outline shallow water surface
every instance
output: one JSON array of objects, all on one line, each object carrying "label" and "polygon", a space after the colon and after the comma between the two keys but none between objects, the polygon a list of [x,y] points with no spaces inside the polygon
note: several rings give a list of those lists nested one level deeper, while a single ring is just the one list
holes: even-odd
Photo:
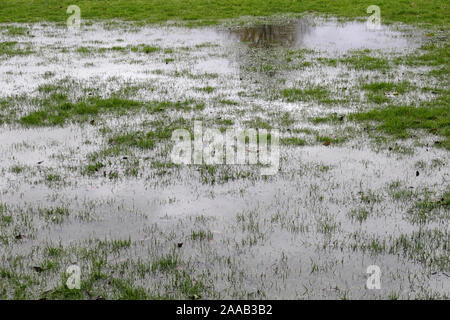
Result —
[{"label": "shallow water surface", "polygon": [[274,24],[264,24],[246,27],[242,27],[231,30],[232,38],[237,39],[242,42],[248,43],[251,47],[264,47],[279,46],[288,47],[294,49],[301,49],[322,50],[334,52],[341,52],[351,50],[356,50],[367,49],[372,50],[376,49],[391,50],[401,50],[420,46],[421,42],[421,37],[417,34],[405,34],[399,31],[384,25],[377,29],[370,29],[365,22],[341,22],[332,19],[328,20],[305,18],[282,25]]},{"label": "shallow water surface", "polygon": [[[8,37],[8,41],[26,42],[34,53],[0,57],[0,82],[1,116],[8,120],[0,126],[0,224],[1,268],[35,280],[27,289],[27,295],[36,298],[56,288],[67,265],[78,263],[87,282],[93,268],[108,278],[121,279],[156,295],[187,299],[188,294],[178,290],[188,284],[205,298],[388,298],[441,297],[449,292],[448,265],[449,211],[437,205],[450,180],[448,151],[431,147],[434,137],[420,131],[413,140],[377,140],[377,133],[346,119],[349,113],[374,107],[360,86],[378,81],[411,82],[411,88],[406,94],[385,92],[391,104],[406,104],[434,98],[420,88],[435,86],[420,67],[389,65],[367,70],[338,59],[366,54],[369,61],[384,61],[415,50],[423,43],[422,31],[403,26],[384,26],[379,30],[368,30],[363,22],[307,17],[282,23],[264,23],[191,29],[171,26],[136,26],[126,23],[84,25],[77,33],[49,24],[25,24],[33,37]],[[256,165],[174,166],[170,159],[171,141],[163,138],[152,148],[142,148],[132,139],[120,146],[120,135],[140,136],[163,129],[181,117],[189,125],[195,118],[211,128],[280,128],[282,138],[296,138],[303,143],[281,145],[280,173],[262,178]],[[82,100],[88,96],[98,98],[116,97],[138,101],[145,105],[158,101],[167,103],[159,110],[149,108],[94,113],[68,120],[62,125],[23,126],[18,118],[55,102],[51,99]],[[379,264],[383,271],[383,291],[365,290],[367,265]],[[112,298],[121,297],[120,288],[101,278],[90,289]],[[313,117],[339,115],[338,124],[313,123]],[[51,267],[38,275],[31,267],[42,264]],[[437,206],[425,215],[420,209]],[[169,256],[177,262],[166,263]]]}]

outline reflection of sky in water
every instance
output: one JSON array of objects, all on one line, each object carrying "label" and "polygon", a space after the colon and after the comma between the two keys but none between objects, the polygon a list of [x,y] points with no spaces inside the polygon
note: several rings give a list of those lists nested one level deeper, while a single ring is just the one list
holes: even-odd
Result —
[{"label": "reflection of sky in water", "polygon": [[296,44],[307,48],[325,50],[335,50],[340,51],[356,49],[401,49],[411,47],[412,43],[405,38],[400,32],[396,32],[384,27],[379,30],[371,30],[366,27],[365,23],[351,22],[341,24],[337,24],[333,22],[327,22],[313,27],[308,32],[302,36],[301,43]]},{"label": "reflection of sky in water", "polygon": [[401,32],[392,30],[386,26],[382,26],[379,30],[369,30],[364,22],[350,22],[340,23],[334,20],[329,20],[325,21],[306,19],[301,19],[296,22],[283,25],[262,25],[240,28],[231,31],[232,37],[253,47],[284,46],[291,47],[297,49],[305,48],[318,50],[337,51],[342,51],[360,49],[385,49],[389,50],[415,47],[414,42],[406,38]]}]

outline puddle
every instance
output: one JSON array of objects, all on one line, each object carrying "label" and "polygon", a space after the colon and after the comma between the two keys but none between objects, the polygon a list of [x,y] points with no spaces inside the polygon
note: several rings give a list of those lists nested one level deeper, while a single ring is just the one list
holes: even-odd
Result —
[{"label": "puddle", "polygon": [[[401,66],[387,72],[355,70],[344,65],[332,66],[321,64],[316,58],[336,58],[336,54],[362,49],[377,50],[386,55],[413,50],[422,44],[420,33],[406,28],[383,26],[381,30],[368,30],[363,22],[339,22],[335,19],[303,18],[283,25],[271,24],[230,28],[129,27],[125,24],[110,28],[97,22],[73,34],[52,25],[29,25],[33,38],[28,39],[35,54],[0,59],[0,98],[23,94],[29,98],[23,106],[19,98],[17,107],[22,114],[37,107],[31,98],[46,96],[38,90],[40,85],[61,85],[70,99],[84,98],[87,92],[95,92],[104,97],[120,91],[125,99],[182,101],[192,99],[203,104],[205,109],[92,116],[93,122],[67,124],[62,127],[23,128],[17,124],[2,124],[0,131],[0,203],[8,204],[21,224],[13,225],[7,232],[22,232],[24,236],[9,243],[0,255],[0,266],[19,252],[25,256],[25,265],[35,263],[42,255],[40,248],[59,245],[92,248],[96,241],[130,239],[134,245],[108,255],[108,274],[113,274],[122,261],[129,263],[125,269],[132,273],[136,259],[153,261],[182,241],[185,246],[176,252],[182,262],[178,268],[200,278],[203,271],[214,280],[215,290],[224,298],[248,298],[250,293],[259,298],[342,298],[344,290],[356,298],[385,298],[393,290],[401,297],[409,297],[408,288],[421,288],[418,295],[436,291],[442,293],[449,288],[447,277],[399,251],[371,252],[372,238],[393,246],[400,235],[413,237],[416,232],[429,230],[448,234],[448,226],[441,220],[433,220],[423,225],[411,223],[408,211],[416,199],[394,200],[389,187],[393,182],[422,198],[427,189],[441,195],[450,180],[446,150],[411,144],[412,154],[395,154],[385,149],[374,150],[366,133],[354,131],[348,142],[328,147],[316,142],[316,134],[334,136],[339,130],[356,130],[350,122],[347,128],[311,124],[310,118],[336,113],[347,114],[367,105],[360,88],[360,81],[413,81],[427,85],[423,70]],[[206,121],[227,120],[238,128],[257,118],[277,121],[287,111],[293,120],[280,127],[290,132],[303,130],[306,146],[282,146],[281,173],[266,180],[257,175],[214,184],[202,183],[200,168],[193,166],[154,169],[170,161],[162,156],[158,164],[152,157],[169,146],[165,143],[153,150],[125,151],[97,160],[103,167],[91,175],[83,174],[90,155],[114,144],[108,139],[112,134],[152,129],[152,120],[166,121],[183,116],[189,119],[199,116]],[[281,94],[285,88],[311,88],[325,86],[330,99],[336,97],[343,100],[332,104],[318,100],[287,101]],[[366,266],[380,263],[385,275],[383,293],[365,291]],[[143,278],[130,274],[146,288],[161,288],[169,282],[161,273],[148,272]],[[70,213],[60,225],[48,220],[39,209],[66,207]],[[422,93],[411,90],[406,97],[389,96],[396,103],[430,98]],[[349,218],[353,208],[368,213],[363,222]],[[286,60],[289,50],[311,49],[303,55]],[[60,269],[40,275],[57,282],[61,275]],[[211,238],[199,240],[192,235],[200,231],[211,231]],[[124,165],[138,170],[136,175],[124,175]],[[154,46],[154,51],[142,52],[132,46]],[[89,264],[74,251],[70,257]],[[244,175],[255,168],[240,168]],[[353,94],[363,99],[353,103]],[[424,166],[416,176],[417,164]],[[117,172],[116,178],[110,178],[110,172]],[[88,48],[85,53],[78,51],[81,47]],[[438,254],[436,249],[425,254]]]},{"label": "puddle", "polygon": [[420,46],[422,41],[419,35],[412,33],[405,34],[404,32],[394,30],[390,27],[382,25],[379,30],[372,30],[367,27],[366,23],[362,22],[340,22],[334,19],[325,20],[319,19],[304,18],[284,25],[269,24],[265,24],[247,27],[242,27],[231,31],[232,38],[248,44],[251,47],[270,48],[268,47],[281,46],[296,49],[310,49],[312,50],[346,52],[345,51],[366,49],[373,50],[393,50],[400,51],[407,48],[415,48]]}]

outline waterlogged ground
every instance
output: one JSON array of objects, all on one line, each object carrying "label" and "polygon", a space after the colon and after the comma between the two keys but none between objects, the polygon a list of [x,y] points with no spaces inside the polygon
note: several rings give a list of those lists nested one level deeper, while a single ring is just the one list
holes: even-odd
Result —
[{"label": "waterlogged ground", "polygon": [[[439,112],[416,130],[384,128],[366,120],[368,110],[389,106],[441,107],[448,89],[448,74],[434,50],[447,40],[448,35],[399,25],[384,26],[379,30],[368,30],[363,22],[307,17],[230,21],[219,27],[187,28],[176,26],[143,26],[124,22],[84,23],[80,30],[69,30],[63,24],[0,24],[0,298],[112,299],[173,298],[368,299],[448,298],[450,293],[449,180],[449,153]],[[202,122],[204,128],[251,128],[280,130],[280,170],[275,176],[261,176],[261,165],[175,165],[170,159],[172,130],[192,128],[194,119]],[[66,288],[66,269],[72,264],[81,267],[81,290]],[[368,266],[377,265],[381,270],[381,290],[367,290]]]}]

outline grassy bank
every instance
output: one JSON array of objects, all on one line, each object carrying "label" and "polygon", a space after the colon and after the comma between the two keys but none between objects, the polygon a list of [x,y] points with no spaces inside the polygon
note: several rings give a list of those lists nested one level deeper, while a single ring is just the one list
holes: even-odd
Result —
[{"label": "grassy bank", "polygon": [[0,5],[0,22],[66,21],[67,17],[66,10],[69,5],[76,4],[81,8],[82,17],[86,19],[110,19],[117,18],[125,20],[133,20],[149,22],[162,22],[168,20],[205,20],[204,23],[214,23],[221,19],[231,18],[248,15],[259,16],[273,15],[279,13],[300,13],[309,11],[332,14],[352,18],[362,16],[368,16],[366,10],[368,6],[375,4],[381,8],[381,16],[384,22],[397,21],[414,24],[421,23],[442,26],[448,25],[448,2],[443,0],[400,1],[382,0],[375,1],[369,0],[275,0],[266,1],[258,0],[151,0],[105,0],[101,1],[83,0],[79,1],[75,0],[1,0]]}]

